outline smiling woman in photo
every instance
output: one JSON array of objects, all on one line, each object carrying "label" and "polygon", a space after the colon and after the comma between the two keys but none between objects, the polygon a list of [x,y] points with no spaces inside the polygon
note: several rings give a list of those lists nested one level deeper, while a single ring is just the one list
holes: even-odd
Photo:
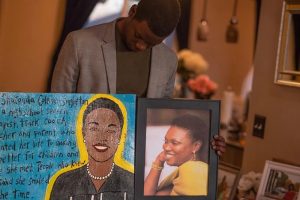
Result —
[{"label": "smiling woman in photo", "polygon": [[122,131],[124,124],[124,116],[119,105],[111,99],[107,98],[97,98],[88,105],[84,111],[82,117],[82,134],[87,153],[88,162],[84,165],[76,169],[71,170],[61,174],[56,178],[51,194],[50,199],[57,199],[61,200],[66,199],[81,199],[104,199],[102,200],[120,199],[124,200],[129,199],[133,199],[133,173],[130,172],[115,164],[114,158],[120,143],[125,141],[122,137]]},{"label": "smiling woman in photo", "polygon": [[[151,169],[145,180],[144,187],[144,196],[150,196],[160,195],[175,196],[207,195],[208,173],[208,164],[206,163],[207,157],[204,153],[208,151],[207,137],[208,139],[208,129],[205,123],[197,116],[188,114],[177,117],[173,121],[165,136],[165,140],[163,146],[163,151],[159,153],[154,161],[153,161]],[[178,168],[159,183],[159,179],[165,163],[170,166],[175,166]]]}]

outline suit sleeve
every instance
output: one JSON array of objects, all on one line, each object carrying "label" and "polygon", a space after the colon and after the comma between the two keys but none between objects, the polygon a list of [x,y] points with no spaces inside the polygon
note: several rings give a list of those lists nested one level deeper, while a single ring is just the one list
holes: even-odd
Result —
[{"label": "suit sleeve", "polygon": [[77,56],[76,46],[72,33],[67,36],[67,37],[60,52],[54,71],[51,84],[51,92],[60,93],[75,93],[79,74],[78,55]]}]

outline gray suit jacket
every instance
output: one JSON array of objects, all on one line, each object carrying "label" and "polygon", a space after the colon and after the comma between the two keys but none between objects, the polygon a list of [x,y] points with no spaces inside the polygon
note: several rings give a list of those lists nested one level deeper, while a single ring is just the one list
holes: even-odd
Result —
[{"label": "gray suit jacket", "polygon": [[[116,94],[116,71],[117,73],[116,60],[115,27],[116,21],[113,22],[99,25],[87,29],[83,29],[70,33],[67,37],[62,48],[57,62],[55,68],[52,80],[51,88],[51,92],[64,93],[105,93]],[[157,98],[168,97],[172,96],[177,65],[177,58],[174,52],[162,43],[152,48],[151,67],[147,95],[150,98]]]}]

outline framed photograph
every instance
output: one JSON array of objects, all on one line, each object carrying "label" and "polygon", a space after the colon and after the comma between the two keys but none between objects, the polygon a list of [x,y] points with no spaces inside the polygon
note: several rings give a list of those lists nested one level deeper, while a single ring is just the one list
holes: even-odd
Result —
[{"label": "framed photograph", "polygon": [[214,150],[210,147],[210,142],[215,134],[219,133],[219,101],[201,100],[165,99],[138,99],[137,120],[136,149],[135,178],[135,198],[140,200],[147,199],[155,200],[156,199],[198,199],[216,199],[217,185],[217,172],[218,168],[217,155]]},{"label": "framed photograph", "polygon": [[237,167],[230,165],[226,163],[219,163],[218,174],[218,185],[217,200],[233,200],[235,195],[236,189],[239,179],[240,175],[240,171]]},{"label": "framed photograph", "polygon": [[284,199],[285,200],[300,200],[299,190],[300,184],[300,167],[271,161],[266,161],[261,182],[257,195],[257,199],[262,200]]}]

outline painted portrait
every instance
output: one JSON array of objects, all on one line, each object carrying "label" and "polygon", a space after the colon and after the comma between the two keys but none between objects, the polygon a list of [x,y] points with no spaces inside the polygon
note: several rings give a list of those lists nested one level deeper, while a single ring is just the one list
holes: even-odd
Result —
[{"label": "painted portrait", "polygon": [[133,199],[134,183],[135,122],[136,108],[136,95],[78,94],[54,94],[32,93],[0,93],[0,185],[0,199],[57,199],[61,200],[68,199],[123,199]]},{"label": "painted portrait", "polygon": [[108,95],[96,95],[94,98],[90,99],[88,104],[83,106],[80,111],[78,116],[77,125],[78,126],[76,136],[80,154],[80,165],[76,168],[69,166],[57,172],[51,180],[49,185],[50,197],[51,200],[72,199],[133,199],[134,191],[134,186],[133,165],[123,159],[124,144],[126,140],[127,124],[127,116],[126,109],[120,100]]}]

